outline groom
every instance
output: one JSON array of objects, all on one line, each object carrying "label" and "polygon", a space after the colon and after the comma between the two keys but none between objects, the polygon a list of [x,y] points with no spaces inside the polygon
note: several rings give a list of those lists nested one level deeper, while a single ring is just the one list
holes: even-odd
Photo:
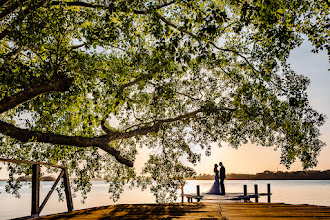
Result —
[{"label": "groom", "polygon": [[221,194],[224,195],[225,195],[225,191],[224,180],[226,177],[225,172],[225,168],[222,163],[222,162],[219,163],[220,169],[220,174],[219,176],[220,180]]}]

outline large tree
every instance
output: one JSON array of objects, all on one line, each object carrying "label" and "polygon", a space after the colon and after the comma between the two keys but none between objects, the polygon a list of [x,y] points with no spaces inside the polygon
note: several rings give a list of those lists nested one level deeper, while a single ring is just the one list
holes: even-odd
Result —
[{"label": "large tree", "polygon": [[[152,185],[151,189],[161,202],[172,196],[183,177],[192,174],[193,170],[181,162],[183,157],[193,164],[199,161],[200,155],[193,150],[201,147],[207,155],[211,154],[211,145],[226,143],[234,147],[249,142],[280,149],[282,153],[281,162],[289,167],[298,158],[305,170],[317,164],[317,156],[324,143],[319,140],[319,127],[325,122],[325,116],[313,110],[309,104],[306,89],[309,83],[309,79],[292,71],[287,62],[290,51],[300,45],[305,37],[313,43],[315,52],[329,48],[329,2],[321,0],[168,0],[137,1],[133,0],[0,0],[0,157],[58,163],[69,167],[75,179],[75,190],[89,191],[91,178],[101,176],[109,180],[111,196],[115,199],[119,197],[124,185],[131,180]],[[143,170],[145,178],[141,179],[133,169],[138,148],[143,146],[153,148]],[[11,180],[14,173],[30,172],[29,167],[9,165]],[[146,181],[146,177],[151,177],[151,182]]]}]

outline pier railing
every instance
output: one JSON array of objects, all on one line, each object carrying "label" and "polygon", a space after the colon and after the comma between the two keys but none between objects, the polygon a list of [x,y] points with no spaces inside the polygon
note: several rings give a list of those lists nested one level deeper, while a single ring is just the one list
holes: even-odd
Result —
[{"label": "pier railing", "polygon": [[[256,183],[254,186],[255,191],[253,195],[253,193],[248,194],[247,191],[247,185],[243,185],[243,194],[237,193],[226,193],[225,199],[223,195],[217,199],[224,200],[242,200],[245,202],[250,201],[250,199],[254,198],[256,203],[260,202],[259,201],[259,197],[263,196],[267,196],[267,202],[271,204],[271,197],[272,193],[271,192],[271,188],[270,184],[267,184],[267,193],[258,193],[258,186]],[[184,185],[182,185],[182,195],[181,193],[182,198],[182,202],[184,202],[184,197],[186,197],[188,201],[189,202],[193,202],[193,198],[194,199],[198,202],[204,199],[205,193],[202,195],[200,192],[200,186],[196,184],[196,194],[188,193],[190,194],[185,194],[183,193],[183,189]]]},{"label": "pier railing", "polygon": [[254,194],[248,194],[247,191],[247,185],[243,185],[243,187],[244,195],[237,198],[245,201],[249,201],[251,198],[255,198],[255,202],[258,203],[259,201],[259,197],[262,196],[267,196],[267,202],[270,203],[271,203],[271,194],[272,196],[271,190],[271,186],[268,182],[267,187],[267,193],[258,193],[258,186],[256,183],[254,186],[254,190],[255,190]]},{"label": "pier railing", "polygon": [[[64,185],[65,189],[65,193],[68,212],[73,210],[73,205],[70,186],[68,171],[68,168],[60,165],[53,164],[42,162],[38,162],[19,160],[0,158],[0,162],[4,162],[20,164],[31,164],[32,168],[32,193],[31,212],[31,216],[36,217],[34,216],[39,216],[40,213],[49,199],[56,187],[61,178],[63,178]],[[61,172],[54,183],[52,187],[43,201],[41,205],[39,205],[40,203],[40,167],[41,165],[46,166],[53,167],[61,169]]]}]

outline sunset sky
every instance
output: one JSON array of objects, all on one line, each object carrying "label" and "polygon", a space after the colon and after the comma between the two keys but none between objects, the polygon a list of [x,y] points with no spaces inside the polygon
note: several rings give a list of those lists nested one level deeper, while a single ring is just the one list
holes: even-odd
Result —
[{"label": "sunset sky", "polygon": [[[322,139],[327,145],[322,150],[318,158],[319,162],[315,170],[325,170],[330,169],[330,137],[329,139],[330,131],[330,74],[328,71],[330,68],[328,56],[325,51],[321,51],[317,54],[311,53],[312,47],[311,43],[305,41],[300,47],[292,51],[289,61],[294,71],[309,77],[311,81],[308,91],[310,102],[313,108],[327,116],[325,125],[321,127]],[[198,174],[203,173],[213,174],[213,165],[222,161],[225,167],[227,173],[244,173],[253,174],[267,170],[273,171],[295,171],[302,170],[301,162],[295,162],[289,170],[284,166],[280,164],[280,150],[276,151],[272,148],[265,147],[248,144],[241,146],[237,150],[223,144],[223,148],[218,148],[215,144],[212,149],[212,154],[209,158],[203,155],[201,162],[194,168]],[[142,154],[140,153],[135,164],[138,170],[145,161]]]},{"label": "sunset sky", "polygon": [[[314,109],[327,116],[326,124],[321,129],[322,134],[321,138],[327,145],[322,150],[319,156],[319,162],[315,170],[325,170],[330,169],[330,140],[329,136],[330,132],[330,125],[329,121],[330,115],[330,85],[330,75],[328,69],[330,68],[328,56],[324,50],[315,55],[311,51],[311,43],[305,42],[302,46],[294,50],[289,58],[292,68],[298,73],[308,76],[311,80],[311,84],[308,90],[310,102]],[[274,151],[274,148],[269,148],[247,144],[240,147],[236,150],[229,147],[223,144],[223,148],[218,148],[215,144],[212,149],[212,154],[210,157],[202,156],[201,163],[194,167],[198,174],[203,173],[207,173],[211,174],[213,171],[213,165],[222,161],[226,169],[227,173],[246,173],[253,174],[258,172],[262,172],[266,170],[275,171],[284,171],[288,170],[284,166],[280,164],[280,151]],[[145,161],[146,163],[146,152],[140,152],[142,151],[146,151],[146,149],[139,149],[139,154],[135,163],[135,167],[138,173]],[[301,163],[295,162],[289,171],[302,170]],[[0,172],[0,180],[8,177],[4,168]],[[0,164],[3,168],[3,163]]]},{"label": "sunset sky", "polygon": [[[317,55],[311,52],[312,47],[309,42],[305,42],[298,48],[293,51],[289,59],[291,66],[296,73],[299,73],[309,77],[311,81],[308,91],[310,102],[313,108],[327,116],[326,122],[321,128],[322,137],[321,138],[327,145],[322,150],[318,159],[319,162],[315,170],[325,170],[330,169],[330,121],[330,74],[328,70],[330,68],[329,59],[325,51],[320,51]],[[227,173],[246,173],[253,174],[258,172],[262,172],[266,170],[275,171],[288,171],[285,166],[280,164],[280,151],[274,151],[274,149],[250,144],[247,144],[236,150],[224,145],[220,150],[217,146],[213,146],[212,156],[208,157],[203,157],[201,162],[196,168],[197,173],[212,173],[214,163],[223,162],[226,169]],[[301,162],[297,162],[291,166],[290,171],[302,170]]]}]

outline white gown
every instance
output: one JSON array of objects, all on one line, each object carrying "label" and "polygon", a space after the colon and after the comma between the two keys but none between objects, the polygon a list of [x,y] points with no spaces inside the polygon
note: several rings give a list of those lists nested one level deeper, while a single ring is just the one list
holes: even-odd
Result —
[{"label": "white gown", "polygon": [[215,180],[210,190],[205,194],[215,194],[219,195],[220,193],[220,187],[218,173],[217,171],[214,178],[215,178]]}]

